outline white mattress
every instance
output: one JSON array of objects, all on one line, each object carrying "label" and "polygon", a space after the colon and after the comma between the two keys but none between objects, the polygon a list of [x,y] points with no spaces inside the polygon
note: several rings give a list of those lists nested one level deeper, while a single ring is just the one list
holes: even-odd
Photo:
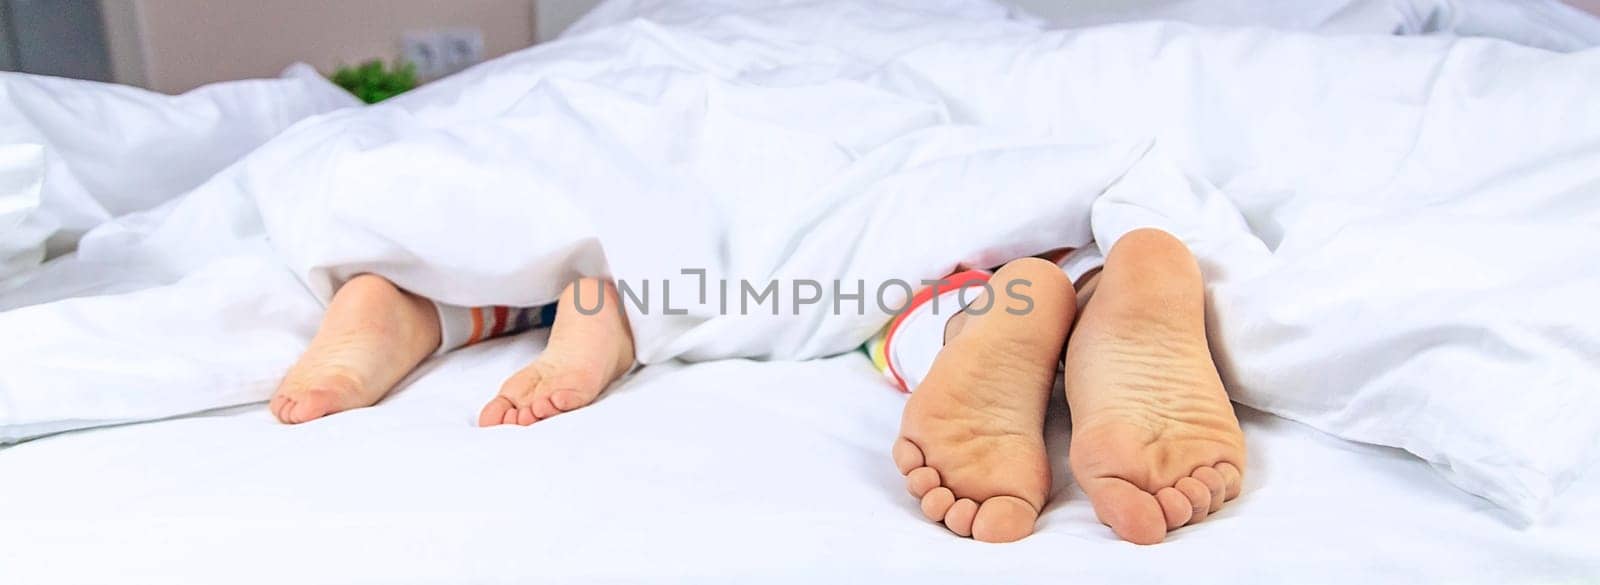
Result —
[{"label": "white mattress", "polygon": [[477,346],[425,367],[415,380],[381,405],[294,427],[277,424],[263,407],[49,437],[0,450],[0,583],[393,583],[606,582],[647,580],[845,582],[1274,582],[1553,582],[1600,576],[1600,482],[1591,477],[1569,491],[1548,524],[1522,530],[1487,503],[1455,489],[1409,454],[1343,442],[1266,414],[1243,412],[1252,463],[1243,498],[1205,523],[1178,531],[1162,546],[1138,547],[1115,540],[1065,473],[1066,428],[1056,423],[1049,430],[1057,476],[1054,496],[1037,534],[1017,544],[991,545],[960,539],[921,518],[888,457],[903,400],[856,354],[808,364],[732,362],[648,368],[588,409],[528,427],[473,428],[475,413],[504,377],[532,356],[543,341],[537,334]]}]

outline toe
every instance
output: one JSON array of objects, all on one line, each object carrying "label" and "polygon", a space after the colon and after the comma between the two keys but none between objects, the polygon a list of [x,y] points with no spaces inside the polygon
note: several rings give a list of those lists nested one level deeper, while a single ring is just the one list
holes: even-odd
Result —
[{"label": "toe", "polygon": [[1168,531],[1188,524],[1194,513],[1193,506],[1188,497],[1174,487],[1167,487],[1157,491],[1156,498],[1164,514]]},{"label": "toe", "polygon": [[955,498],[952,491],[947,488],[940,486],[929,491],[921,499],[921,510],[928,519],[935,522],[941,522],[955,502]]},{"label": "toe", "polygon": [[1142,545],[1160,543],[1165,538],[1167,521],[1165,514],[1154,496],[1119,478],[1093,478],[1082,485],[1090,499],[1100,521],[1108,526],[1123,540]]},{"label": "toe", "polygon": [[1211,490],[1198,480],[1192,477],[1185,477],[1176,482],[1174,487],[1185,495],[1190,502],[1193,513],[1190,523],[1196,523],[1204,520],[1209,514],[1211,502]]},{"label": "toe", "polygon": [[322,413],[317,412],[317,409],[302,402],[297,401],[290,405],[285,416],[285,421],[290,424],[298,424],[310,421],[320,417]]},{"label": "toe", "polygon": [[269,410],[278,421],[286,423],[287,405],[292,401],[284,395],[279,395],[273,397],[269,403]]},{"label": "toe", "polygon": [[517,417],[516,424],[523,426],[528,426],[540,419],[535,416],[531,408],[527,406],[522,406],[517,409]]},{"label": "toe", "polygon": [[1236,466],[1227,462],[1222,462],[1214,466],[1217,471],[1223,476],[1226,486],[1225,495],[1225,500],[1231,500],[1238,497],[1242,489],[1242,471]]},{"label": "toe", "polygon": [[960,536],[967,537],[972,536],[972,528],[979,506],[975,500],[963,498],[956,501],[946,513],[944,519],[945,526],[952,532]]},{"label": "toe", "polygon": [[495,396],[483,409],[480,414],[478,425],[482,427],[494,426],[502,423],[507,412],[515,408],[515,406],[509,399],[504,396]]},{"label": "toe", "polygon": [[1210,493],[1210,501],[1208,507],[1208,513],[1215,513],[1221,509],[1225,501],[1226,485],[1223,476],[1216,470],[1211,467],[1199,467],[1190,475],[1205,485]]},{"label": "toe", "polygon": [[587,406],[592,400],[592,398],[582,393],[572,390],[560,390],[551,394],[550,401],[553,407],[560,411],[564,412]]},{"label": "toe", "polygon": [[333,411],[333,397],[325,392],[312,391],[300,396],[291,403],[287,409],[288,414],[285,418],[293,424],[299,424],[323,417]]},{"label": "toe", "polygon": [[533,414],[542,419],[550,417],[560,413],[562,411],[553,405],[550,394],[542,396],[536,396],[532,399],[530,404]]},{"label": "toe", "polygon": [[937,471],[931,467],[918,467],[906,475],[908,492],[914,497],[921,498],[940,485],[941,479]]},{"label": "toe", "polygon": [[985,500],[979,507],[975,515],[972,526],[972,536],[979,541],[993,543],[1004,543],[1019,540],[1031,534],[1039,514],[1028,502],[1013,496],[997,496]]},{"label": "toe", "polygon": [[924,455],[921,449],[908,439],[901,437],[895,443],[892,449],[892,457],[897,467],[902,474],[908,474],[913,470],[924,465]]},{"label": "toe", "polygon": [[507,425],[511,425],[516,424],[516,421],[519,414],[519,409],[514,408],[506,411],[504,414],[500,424]]}]

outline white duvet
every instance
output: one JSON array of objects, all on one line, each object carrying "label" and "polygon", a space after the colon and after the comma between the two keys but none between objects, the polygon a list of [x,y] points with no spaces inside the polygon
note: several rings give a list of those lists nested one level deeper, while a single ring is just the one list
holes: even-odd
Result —
[{"label": "white duvet", "polygon": [[1019,1],[1052,26],[1090,26],[1141,20],[1170,20],[1210,26],[1253,26],[1331,34],[1450,35],[1497,38],[1527,46],[1562,51],[1582,50],[1600,44],[1600,22],[1575,8],[1556,0],[1297,0],[1290,2],[1263,0],[1173,0],[1097,3],[1092,8],[1079,2]]},{"label": "white duvet", "polygon": [[[159,418],[264,399],[314,330],[321,305],[344,278],[374,271],[431,298],[462,305],[548,303],[574,275],[607,275],[656,292],[646,307],[629,307],[641,360],[806,359],[848,351],[879,327],[900,297],[881,283],[939,278],[959,263],[983,266],[1061,246],[1110,245],[1132,228],[1156,225],[1187,240],[1207,271],[1214,350],[1233,399],[1349,439],[1404,448],[1436,465],[1451,481],[1530,520],[1591,462],[1600,433],[1600,314],[1588,309],[1600,280],[1586,265],[1600,250],[1600,52],[1561,54],[1489,40],[1311,35],[1153,23],[1050,32],[985,2],[634,2],[630,20],[607,23],[605,8],[565,40],[517,53],[374,108],[340,110],[294,127],[174,202],[103,225],[82,239],[77,255],[48,264],[0,317],[0,441],[77,428]],[[741,281],[776,294],[741,311]],[[833,308],[834,286],[865,297]],[[65,295],[141,290],[42,303]]]}]

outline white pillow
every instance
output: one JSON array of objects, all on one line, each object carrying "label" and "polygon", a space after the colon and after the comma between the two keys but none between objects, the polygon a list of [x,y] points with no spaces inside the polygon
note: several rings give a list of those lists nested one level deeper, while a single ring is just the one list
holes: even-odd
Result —
[{"label": "white pillow", "polygon": [[43,240],[44,234],[37,228],[25,228],[22,223],[39,207],[44,171],[44,152],[42,146],[35,144],[0,144],[0,289],[16,275],[39,263],[44,255]]},{"label": "white pillow", "polygon": [[0,173],[42,173],[32,195],[7,191],[6,229],[0,233],[0,284],[39,262],[39,249],[50,257],[71,251],[83,233],[110,219],[161,204],[188,191],[294,123],[311,116],[360,103],[305,65],[296,65],[278,79],[237,81],[210,85],[179,96],[170,96],[126,86],[13,73],[0,73],[0,145],[26,145],[42,150],[42,161],[24,162],[18,153],[0,164]]}]

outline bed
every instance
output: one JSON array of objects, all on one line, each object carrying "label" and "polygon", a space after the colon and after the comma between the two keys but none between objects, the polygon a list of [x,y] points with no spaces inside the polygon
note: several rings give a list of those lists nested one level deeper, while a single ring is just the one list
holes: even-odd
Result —
[{"label": "bed", "polygon": [[[921,518],[888,458],[903,398],[855,354],[815,363],[730,362],[652,367],[605,397],[596,408],[528,428],[476,429],[470,416],[503,375],[537,352],[543,340],[537,334],[492,342],[425,372],[377,407],[290,428],[259,407],[52,437],[0,452],[6,480],[0,483],[0,567],[8,583],[300,583],[913,582],[1112,583],[1184,581],[1219,583],[1579,582],[1600,573],[1600,485],[1591,479],[1569,491],[1559,516],[1536,528],[1521,529],[1485,502],[1452,487],[1415,458],[1397,450],[1352,444],[1270,415],[1241,411],[1254,466],[1241,499],[1218,515],[1151,548],[1122,543],[1101,525],[1063,470],[1064,448],[1055,452],[1054,500],[1034,536],[1014,545],[988,545],[955,538]],[[1065,447],[1065,428],[1048,429],[1052,447]]]},{"label": "bed", "polygon": [[[49,239],[23,229],[20,265],[35,265],[78,231],[77,251],[20,273],[0,273],[0,583],[497,583],[530,582],[1561,582],[1600,576],[1600,477],[1591,468],[1599,436],[1593,381],[1600,379],[1600,321],[1579,311],[1598,284],[1594,274],[1562,269],[1596,253],[1599,116],[1583,117],[1600,67],[1594,51],[1569,57],[1495,41],[1428,39],[1373,49],[1357,34],[1406,30],[1392,16],[1337,20],[1351,37],[1140,24],[1064,33],[987,1],[731,2],[617,0],[602,5],[569,33],[567,42],[536,48],[441,82],[394,105],[359,112],[303,73],[168,102],[150,96],[6,77],[7,99],[34,108],[47,148],[0,151],[0,225],[17,209],[41,208],[38,183],[70,172],[80,201],[122,177],[157,179],[134,190],[141,200],[103,202]],[[552,104],[605,116],[572,118],[586,128],[630,109],[626,99],[606,104],[605,82],[636,89],[684,71],[711,94],[683,94],[690,108],[634,117],[625,128],[758,129],[800,145],[826,137],[814,155],[759,157],[763,149],[700,151],[666,144],[679,161],[750,156],[696,178],[817,166],[835,146],[888,130],[833,120],[832,96],[881,114],[873,120],[929,125],[930,147],[959,146],[881,183],[908,182],[923,192],[1002,184],[1022,195],[992,200],[1056,211],[1041,203],[1079,192],[1094,201],[1071,238],[1162,218],[1188,241],[1208,268],[1216,352],[1238,406],[1251,452],[1243,496],[1154,548],[1116,540],[1064,471],[1068,430],[1059,403],[1045,434],[1053,450],[1053,497],[1036,534],[1014,545],[982,545],[924,521],[888,457],[904,399],[838,334],[811,337],[774,335],[778,320],[747,334],[767,359],[707,359],[715,350],[643,344],[649,363],[592,407],[530,426],[476,429],[477,408],[511,372],[540,352],[542,332],[499,339],[431,361],[376,407],[295,426],[279,425],[260,404],[304,345],[340,272],[398,265],[395,249],[360,247],[428,239],[380,222],[387,215],[350,212],[325,223],[310,192],[331,181],[386,203],[402,195],[416,208],[453,201],[429,199],[428,177],[363,183],[409,148],[454,165],[455,151],[489,160],[457,176],[483,192],[565,175],[553,167],[526,175],[523,160],[556,160],[591,147],[580,135],[541,125],[532,136],[573,138],[503,148],[502,118],[472,116]],[[67,165],[50,151],[141,161],[153,142],[85,146],[59,104],[205,113],[167,118],[194,140],[173,140],[168,154],[219,152],[215,139],[242,158],[192,156],[168,173],[111,173],[115,166]],[[1017,127],[1110,135],[1149,123],[1158,142],[1092,142],[1088,146],[1015,137]],[[599,230],[613,269],[637,268],[671,245],[648,239],[641,248]],[[550,202],[571,204],[573,219],[548,231],[588,229],[581,200],[545,200],[546,206],[477,217],[490,235],[499,218],[550,217]],[[1511,230],[1526,242],[1560,243],[1545,257],[1474,245],[1482,229]],[[951,219],[982,232],[953,255],[994,253],[1013,225],[983,226],[981,213]],[[296,238],[318,230],[374,236],[339,250],[339,263]],[[757,112],[777,103],[798,120],[698,117],[715,101]],[[1500,37],[1540,30],[1537,15],[1568,14],[1551,2],[1519,5],[1525,20],[1500,22]],[[1542,37],[1553,51],[1593,44],[1590,22]],[[1189,84],[1192,70],[1267,91],[1230,109],[1229,83]],[[1435,241],[1408,254],[1385,254],[1420,224]],[[441,128],[488,127],[489,132],[412,141],[389,139]],[[460,274],[409,274],[448,299]],[[626,194],[638,175],[573,175]],[[473,275],[527,282],[547,262]],[[1007,183],[1025,167],[1098,169]],[[1388,75],[1404,81],[1373,101],[1358,82]],[[947,272],[950,258],[901,257],[930,276]],[[1421,20],[1456,24],[1485,22],[1449,12],[1465,4],[1431,3],[1453,17]],[[286,174],[275,161],[344,161]],[[162,137],[136,117],[105,116],[106,124],[130,120],[148,142]],[[1095,75],[1095,91],[1062,94],[1052,90]],[[648,66],[616,72],[605,65],[616,53]],[[801,230],[834,234],[838,212]],[[1414,3],[1327,1],[1328,6],[1418,6]],[[803,92],[791,103],[796,78],[833,93]],[[675,186],[654,181],[630,206]],[[694,222],[694,215],[663,208],[655,217]],[[770,211],[726,198],[724,211]],[[1282,165],[1238,166],[1249,157]]]}]

